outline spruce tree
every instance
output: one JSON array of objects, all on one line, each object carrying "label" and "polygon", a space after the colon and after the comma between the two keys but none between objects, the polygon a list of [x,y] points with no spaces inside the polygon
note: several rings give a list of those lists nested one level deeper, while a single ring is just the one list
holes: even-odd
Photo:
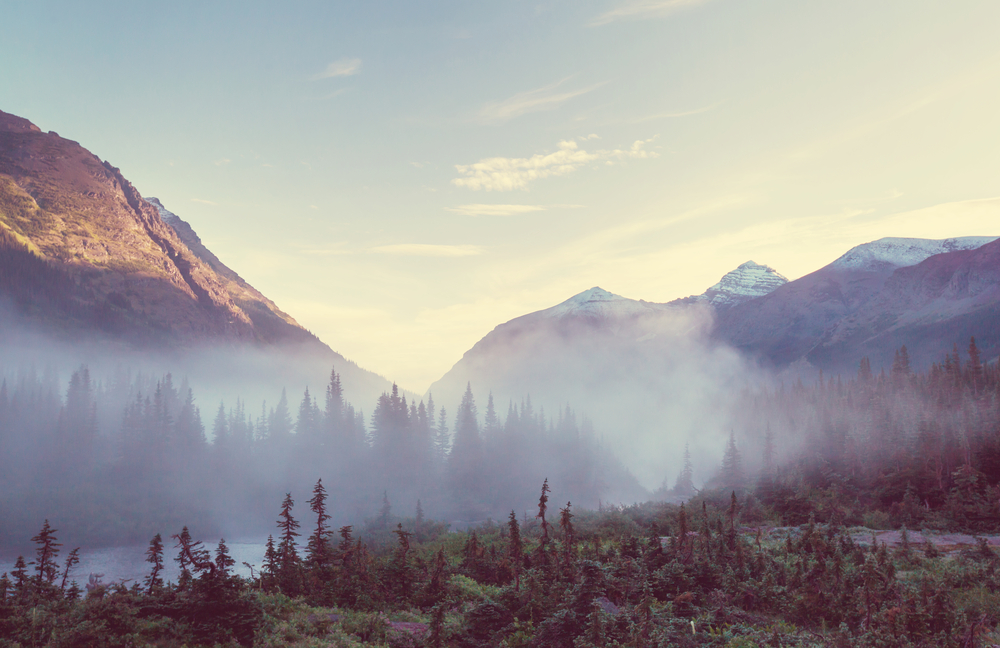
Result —
[{"label": "spruce tree", "polygon": [[214,563],[216,568],[215,575],[223,583],[227,582],[231,577],[230,570],[235,564],[235,560],[230,556],[228,548],[223,537],[219,542],[216,549]]},{"label": "spruce tree", "polygon": [[523,545],[520,533],[520,529],[515,512],[512,509],[508,521],[508,554],[511,564],[515,580],[515,591],[519,591],[520,575],[523,562]]},{"label": "spruce tree", "polygon": [[269,589],[276,583],[280,569],[280,565],[277,551],[274,542],[273,535],[269,535],[265,548],[264,561],[261,572],[261,587],[265,589]]},{"label": "spruce tree", "polygon": [[300,590],[300,584],[299,571],[301,563],[296,546],[296,538],[300,535],[297,531],[300,525],[294,518],[291,513],[294,503],[290,493],[287,493],[283,501],[277,525],[280,530],[280,538],[277,550],[278,572],[278,584],[283,593],[293,596],[298,594]]},{"label": "spruce tree", "polygon": [[381,530],[387,529],[391,513],[391,505],[386,491],[384,491],[382,504],[379,515],[377,519],[377,528]]},{"label": "spruce tree", "polygon": [[673,489],[674,494],[683,497],[689,497],[695,493],[695,489],[693,479],[693,466],[690,452],[689,445],[685,442],[684,453],[683,468],[678,476]]},{"label": "spruce tree", "polygon": [[728,488],[742,488],[744,484],[744,476],[743,471],[742,458],[736,444],[735,433],[731,432],[724,455],[721,470],[723,484]]},{"label": "spruce tree", "polygon": [[79,551],[79,547],[70,551],[65,561],[62,578],[60,586],[60,590],[65,593],[67,591],[66,588],[72,568],[80,562],[78,553]]},{"label": "spruce tree", "polygon": [[152,565],[151,573],[145,578],[144,583],[148,594],[152,594],[157,589],[163,586],[163,580],[158,576],[163,568],[163,545],[161,535],[158,533],[151,539],[149,547],[146,553],[146,561]]},{"label": "spruce tree", "polygon": [[30,540],[37,544],[35,568],[36,574],[36,584],[40,590],[43,584],[53,584],[58,574],[58,568],[56,560],[61,544],[57,542],[55,536],[56,530],[51,528],[47,519],[46,519],[40,532]]},{"label": "spruce tree", "polygon": [[538,513],[535,518],[541,518],[542,535],[539,549],[544,552],[549,539],[548,532],[548,527],[545,516],[547,509],[548,495],[550,488],[547,482],[547,478],[544,479],[538,506]]},{"label": "spruce tree", "polygon": [[308,540],[307,551],[307,561],[309,565],[321,572],[325,570],[328,564],[328,539],[332,532],[325,526],[330,517],[326,511],[326,501],[328,496],[320,478],[313,489],[313,496],[308,502],[311,510],[316,516],[317,521],[315,530]]},{"label": "spruce tree", "polygon": [[188,553],[183,549],[191,544],[191,538],[188,527],[184,525],[181,534],[172,537],[178,541],[176,547],[181,549],[175,561],[178,563],[180,570],[179,586],[183,587],[190,582],[191,578],[190,568],[191,564]]}]

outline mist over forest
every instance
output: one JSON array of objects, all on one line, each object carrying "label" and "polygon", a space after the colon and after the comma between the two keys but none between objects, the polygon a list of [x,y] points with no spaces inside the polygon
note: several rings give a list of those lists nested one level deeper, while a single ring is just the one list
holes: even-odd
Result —
[{"label": "mist over forest", "polygon": [[[680,501],[703,489],[743,490],[764,483],[757,496],[788,509],[790,520],[804,521],[802,488],[828,490],[836,502],[818,514],[863,522],[863,506],[852,512],[844,497],[873,498],[914,515],[942,508],[956,484],[982,492],[1000,479],[1000,449],[994,435],[999,419],[996,364],[983,364],[973,341],[963,355],[957,348],[925,372],[913,371],[904,346],[890,369],[873,372],[866,357],[855,376],[779,377],[754,369],[733,351],[713,351],[726,372],[696,362],[707,353],[691,343],[694,337],[676,336],[677,352],[656,357],[677,389],[651,384],[662,399],[643,402],[649,391],[625,400],[607,376],[608,393],[593,390],[581,406],[540,402],[527,393],[521,400],[499,401],[468,384],[457,404],[449,406],[403,393],[394,385],[373,402],[351,403],[337,367],[300,391],[277,386],[316,375],[298,367],[279,372],[283,357],[261,353],[235,362],[224,347],[200,353],[200,362],[177,361],[194,374],[157,369],[169,362],[92,347],[89,362],[59,363],[61,347],[22,346],[0,360],[0,433],[1,541],[10,547],[25,540],[24,530],[39,527],[44,519],[58,520],[68,541],[97,545],[133,543],[186,526],[228,537],[262,537],[271,530],[278,500],[285,492],[302,499],[320,478],[331,494],[331,515],[336,524],[354,524],[419,515],[462,524],[530,510],[543,479],[575,506],[593,509],[654,499]],[[619,457],[639,447],[646,451],[643,467],[660,466],[658,484],[642,484]],[[589,412],[601,412],[603,425],[595,428]],[[689,397],[699,388],[708,395],[700,402]],[[709,384],[712,371],[729,381]]]}]

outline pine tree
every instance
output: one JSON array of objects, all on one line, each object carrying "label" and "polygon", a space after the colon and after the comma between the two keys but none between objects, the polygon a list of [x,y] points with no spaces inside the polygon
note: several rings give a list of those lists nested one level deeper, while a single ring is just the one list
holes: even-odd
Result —
[{"label": "pine tree", "polygon": [[277,579],[280,570],[278,554],[275,547],[273,535],[269,535],[265,548],[264,561],[262,568],[261,579],[261,587],[265,589],[270,589]]},{"label": "pine tree", "polygon": [[447,464],[451,442],[447,420],[446,410],[442,406],[440,413],[437,426],[433,440],[433,450],[434,458],[440,470]]},{"label": "pine tree", "polygon": [[673,491],[677,496],[688,497],[695,493],[695,488],[693,480],[693,466],[689,446],[686,442],[685,444],[684,453],[684,461],[682,471],[678,476],[674,486]]},{"label": "pine tree", "polygon": [[14,579],[14,590],[16,595],[21,598],[27,595],[29,579],[28,575],[27,566],[23,556],[19,555],[15,563],[14,568],[11,572],[11,575]]},{"label": "pine tree", "polygon": [[572,561],[575,538],[575,531],[572,522],[574,516],[571,512],[571,502],[567,502],[567,506],[560,510],[560,518],[559,523],[563,533],[564,553],[565,565],[569,568]]},{"label": "pine tree", "polygon": [[187,526],[184,526],[180,535],[173,536],[179,543],[175,546],[182,549],[175,560],[178,564],[181,571],[179,581],[179,586],[183,587],[191,581],[191,574],[190,570],[191,564],[187,552],[182,548],[190,545],[192,540]]},{"label": "pine tree", "polygon": [[742,458],[736,444],[735,433],[732,431],[724,454],[721,471],[722,481],[727,488],[741,488],[744,484],[744,478],[742,462]]},{"label": "pine tree", "polygon": [[231,578],[230,570],[235,564],[235,560],[230,556],[228,548],[223,537],[219,542],[216,549],[214,563],[216,568],[215,575],[221,581],[225,583]]},{"label": "pine tree", "polygon": [[339,530],[339,534],[341,538],[337,548],[342,567],[347,568],[349,564],[353,546],[352,531],[353,527],[350,525],[344,525]]},{"label": "pine tree", "polygon": [[41,530],[31,541],[37,544],[35,568],[36,573],[36,585],[40,591],[43,585],[49,585],[53,584],[58,574],[58,568],[56,560],[61,544],[57,542],[55,536],[56,530],[51,528],[46,519]]},{"label": "pine tree", "polygon": [[297,550],[295,538],[300,535],[297,531],[300,525],[294,518],[291,513],[294,503],[290,493],[287,493],[283,501],[277,525],[281,532],[277,550],[278,572],[278,584],[282,592],[290,596],[296,596],[300,590],[300,584],[299,571],[301,563]]},{"label": "pine tree", "polygon": [[377,519],[377,529],[387,529],[391,513],[391,505],[386,491],[384,491],[382,504],[379,515]]},{"label": "pine tree", "polygon": [[482,461],[482,444],[477,417],[477,410],[471,388],[471,384],[467,384],[467,388],[464,394],[457,413],[455,423],[455,436],[453,446],[449,458],[453,489],[466,492],[474,488],[477,483]]},{"label": "pine tree", "polygon": [[866,356],[861,359],[858,371],[858,375],[857,377],[859,384],[866,385],[872,381],[873,377],[869,358]]},{"label": "pine tree", "polygon": [[508,553],[515,579],[515,591],[519,591],[520,575],[523,562],[523,545],[520,533],[520,529],[515,512],[512,509],[508,521]]},{"label": "pine tree", "polygon": [[550,488],[547,482],[547,478],[544,479],[538,506],[539,510],[536,517],[541,519],[542,534],[540,550],[544,551],[549,539],[548,532],[548,527],[545,516],[547,509],[548,495]]},{"label": "pine tree", "polygon": [[158,576],[163,568],[163,545],[161,536],[159,533],[154,536],[146,553],[146,561],[152,565],[152,569],[150,575],[145,578],[144,583],[148,594],[152,594],[157,589],[163,586],[163,580]]},{"label": "pine tree", "polygon": [[64,565],[64,569],[60,586],[60,590],[65,593],[67,591],[66,588],[72,568],[80,562],[78,553],[79,551],[79,547],[71,550],[66,559]]},{"label": "pine tree", "polygon": [[326,506],[327,494],[320,478],[313,489],[313,496],[308,502],[311,510],[316,516],[317,520],[315,530],[308,540],[307,551],[307,561],[310,566],[322,574],[328,565],[328,539],[331,533],[325,523],[331,518],[326,512]]}]

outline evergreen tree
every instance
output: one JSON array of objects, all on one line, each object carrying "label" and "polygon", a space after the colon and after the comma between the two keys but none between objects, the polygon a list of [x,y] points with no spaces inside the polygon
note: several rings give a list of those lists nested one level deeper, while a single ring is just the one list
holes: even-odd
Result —
[{"label": "evergreen tree", "polygon": [[58,574],[58,566],[56,560],[61,544],[57,542],[55,536],[56,530],[51,528],[46,519],[41,530],[31,541],[37,544],[35,565],[36,577],[36,584],[40,590],[44,584],[53,584]]},{"label": "evergreen tree", "polygon": [[693,465],[689,448],[689,444],[685,443],[684,452],[683,468],[678,476],[674,486],[673,491],[677,496],[688,497],[695,493],[695,488],[693,480]]},{"label": "evergreen tree", "polygon": [[451,442],[447,419],[446,410],[442,406],[433,440],[433,452],[436,463],[440,471],[447,463]]},{"label": "evergreen tree", "polygon": [[280,538],[277,550],[278,574],[278,584],[282,591],[291,596],[298,594],[300,587],[299,571],[301,562],[297,552],[295,539],[300,535],[297,531],[300,525],[294,518],[291,513],[294,503],[291,494],[287,493],[283,501],[277,525],[280,530]]},{"label": "evergreen tree", "polygon": [[216,549],[214,563],[216,568],[215,575],[220,581],[224,583],[228,582],[231,577],[230,570],[235,564],[235,560],[230,556],[228,548],[223,537],[219,542]]},{"label": "evergreen tree", "polygon": [[313,496],[308,502],[311,510],[316,516],[317,521],[315,530],[308,540],[307,551],[307,561],[310,566],[322,574],[326,569],[329,561],[328,548],[328,539],[331,533],[326,524],[330,517],[326,511],[327,494],[320,478],[313,489]]},{"label": "evergreen tree", "polygon": [[173,536],[178,541],[177,548],[182,548],[175,560],[179,564],[180,572],[179,585],[182,587],[189,583],[191,579],[190,567],[192,566],[187,553],[183,548],[189,546],[192,541],[188,527],[184,525],[181,534]]},{"label": "evergreen tree", "polygon": [[279,557],[274,542],[273,535],[269,535],[265,548],[264,561],[262,568],[261,579],[261,587],[265,589],[269,589],[276,583],[280,568]]},{"label": "evergreen tree", "polygon": [[538,506],[538,513],[535,518],[541,518],[542,536],[540,549],[544,551],[549,539],[548,532],[548,527],[545,516],[547,509],[548,495],[550,488],[547,482],[547,478],[545,478],[541,491]]},{"label": "evergreen tree", "polygon": [[62,578],[60,586],[60,590],[65,593],[67,591],[66,586],[69,581],[69,578],[72,568],[80,562],[78,553],[80,548],[74,548],[68,555],[65,561]]},{"label": "evergreen tree", "polygon": [[724,484],[728,488],[741,488],[745,483],[742,462],[742,458],[736,444],[735,433],[731,432],[724,455],[721,470],[721,478]]},{"label": "evergreen tree", "polygon": [[519,591],[521,569],[523,564],[523,543],[521,538],[520,529],[515,512],[512,510],[508,519],[508,554],[515,580],[515,591]]},{"label": "evergreen tree", "polygon": [[386,491],[384,491],[382,504],[379,515],[377,519],[377,528],[381,530],[388,527],[389,520],[391,513],[391,505]]},{"label": "evergreen tree", "polygon": [[869,358],[866,356],[861,359],[858,371],[858,382],[864,385],[869,384],[873,378]]},{"label": "evergreen tree", "polygon": [[159,533],[154,536],[146,553],[146,561],[152,565],[151,573],[145,578],[144,583],[148,594],[152,594],[156,590],[163,586],[163,581],[159,575],[163,568],[163,545],[161,536]]}]

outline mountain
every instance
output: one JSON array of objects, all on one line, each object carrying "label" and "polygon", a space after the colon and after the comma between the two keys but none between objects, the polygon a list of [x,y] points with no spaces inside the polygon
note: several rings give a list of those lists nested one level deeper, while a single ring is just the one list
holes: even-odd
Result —
[{"label": "mountain", "polygon": [[742,363],[736,354],[711,342],[712,307],[706,304],[671,305],[632,300],[594,286],[557,305],[501,324],[474,345],[429,391],[437,402],[453,412],[469,382],[481,407],[487,393],[493,394],[497,410],[503,414],[511,401],[516,404],[529,400],[537,410],[542,405],[553,419],[568,406],[592,421],[596,430],[648,488],[658,488],[665,478],[673,479],[680,467],[683,442],[690,438],[695,459],[715,457],[725,440],[705,431],[729,430],[725,392]]},{"label": "mountain", "polygon": [[669,303],[676,305],[699,303],[705,303],[717,309],[725,309],[768,294],[789,281],[785,277],[769,266],[758,264],[751,260],[742,264],[722,277],[720,281],[708,289],[703,294],[675,300]]},{"label": "mountain", "polygon": [[[390,383],[345,360],[220,261],[201,241],[190,225],[164,208],[158,200],[146,201],[117,168],[95,156],[78,143],[42,130],[27,120],[0,111],[0,344],[17,346],[14,336],[25,329],[71,345],[84,341],[109,344],[117,350],[173,352],[229,347],[238,355],[258,351],[324,366],[326,376],[332,364],[343,373],[344,383],[365,384],[365,398],[376,398]],[[311,368],[310,375],[325,376]]]},{"label": "mountain", "polygon": [[[767,365],[780,368],[804,358],[827,370],[845,370],[846,365],[857,365],[856,351],[840,346],[841,356],[817,349],[832,327],[862,310],[886,301],[879,296],[897,289],[888,279],[901,269],[911,267],[935,256],[954,254],[978,248],[995,239],[988,237],[963,237],[939,240],[900,238],[885,238],[853,248],[832,263],[808,275],[779,287],[767,295],[718,311],[713,335],[717,339],[733,346]],[[892,352],[892,348],[879,351],[879,359]]]},{"label": "mountain", "polygon": [[941,360],[955,345],[964,353],[971,337],[975,337],[983,360],[991,360],[1000,355],[1000,238],[973,249],[963,249],[956,245],[953,250],[931,256],[914,265],[897,269],[887,278],[880,291],[861,307],[829,328],[806,357],[814,365],[840,369],[844,358],[855,359],[869,355],[874,367],[891,365],[893,350],[906,344],[912,363],[922,367]]}]

